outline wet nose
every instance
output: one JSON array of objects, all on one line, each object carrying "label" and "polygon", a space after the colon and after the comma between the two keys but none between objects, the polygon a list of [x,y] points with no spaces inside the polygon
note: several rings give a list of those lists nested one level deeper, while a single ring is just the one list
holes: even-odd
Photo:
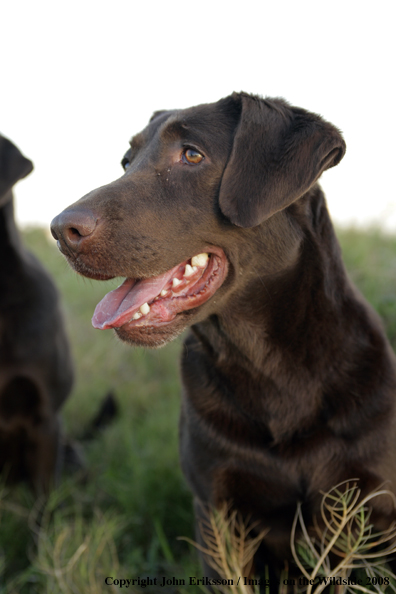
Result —
[{"label": "wet nose", "polygon": [[65,210],[54,218],[51,224],[51,232],[54,238],[56,239],[61,250],[66,247],[69,251],[78,252],[81,248],[83,243],[94,233],[97,223],[97,217],[90,211],[83,211]]}]

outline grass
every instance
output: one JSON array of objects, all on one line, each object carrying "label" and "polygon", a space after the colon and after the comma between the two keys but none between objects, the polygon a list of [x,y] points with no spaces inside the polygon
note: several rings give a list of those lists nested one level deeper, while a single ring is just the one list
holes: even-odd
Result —
[{"label": "grass", "polygon": [[369,232],[363,232],[356,229],[338,230],[338,236],[342,247],[344,260],[350,276],[366,298],[374,307],[382,318],[390,341],[394,349],[396,348],[396,236],[382,235],[379,230],[374,229]]},{"label": "grass", "polygon": [[370,521],[372,501],[378,497],[389,497],[396,503],[394,494],[380,486],[363,498],[356,479],[339,484],[322,495],[320,525],[317,517],[315,529],[309,531],[305,525],[300,504],[298,504],[291,533],[291,547],[295,563],[301,573],[299,578],[289,577],[286,568],[277,585],[268,580],[268,575],[250,579],[248,583],[243,579],[237,581],[234,576],[247,576],[252,565],[253,557],[267,531],[263,530],[254,536],[254,525],[244,522],[237,512],[226,505],[217,510],[206,510],[205,519],[200,526],[202,544],[192,542],[204,555],[207,562],[230,585],[220,585],[217,590],[221,594],[258,594],[271,586],[271,592],[277,589],[277,594],[351,594],[381,592],[389,594],[396,592],[396,577],[387,565],[385,560],[396,553],[396,522],[389,526],[387,530],[376,533]]},{"label": "grass", "polygon": [[[306,580],[306,594],[320,594],[334,580],[335,585],[340,585],[339,593],[376,592],[396,592],[396,577],[386,565],[386,559],[396,554],[396,524],[391,524],[386,531],[375,532],[370,520],[371,513],[370,504],[377,497],[390,497],[396,503],[394,494],[381,487],[362,498],[357,481],[342,483],[323,495],[321,507],[322,527],[316,526],[316,535],[309,534],[301,512],[301,504],[298,505],[291,537],[293,557]],[[296,526],[300,528],[303,537],[296,541]]]},{"label": "grass", "polygon": [[[111,332],[100,332],[91,327],[90,320],[96,304],[115,284],[93,282],[83,279],[72,272],[46,233],[38,228],[24,232],[25,242],[52,274],[61,293],[67,330],[72,346],[76,369],[75,387],[63,410],[64,431],[76,440],[82,435],[107,392],[112,390],[116,395],[121,412],[113,424],[91,441],[83,444],[88,471],[86,476],[67,477],[46,503],[35,501],[24,485],[11,489],[0,486],[0,594],[99,594],[119,591],[119,587],[104,584],[105,577],[140,579],[128,592],[141,592],[143,580],[149,577],[185,579],[187,585],[189,576],[202,576],[195,548],[178,537],[194,538],[191,496],[180,471],[178,459],[178,423],[180,390],[178,367],[182,338],[160,350],[133,349],[117,341]],[[392,344],[396,347],[396,238],[383,236],[377,231],[364,233],[356,230],[344,230],[339,233],[346,263],[352,278],[382,316]],[[202,587],[174,585],[164,587],[148,586],[145,591],[172,594],[203,592]]]},{"label": "grass", "polygon": [[[220,509],[206,510],[205,519],[200,521],[199,527],[203,545],[189,539],[185,539],[198,549],[203,555],[209,566],[228,583],[235,581],[235,576],[250,576],[254,555],[269,529],[264,529],[255,534],[252,533],[258,526],[249,522],[245,523],[236,510],[230,509],[228,504],[224,503]],[[251,586],[242,580],[231,588],[219,586],[220,592],[240,594],[258,594],[260,588]]]}]

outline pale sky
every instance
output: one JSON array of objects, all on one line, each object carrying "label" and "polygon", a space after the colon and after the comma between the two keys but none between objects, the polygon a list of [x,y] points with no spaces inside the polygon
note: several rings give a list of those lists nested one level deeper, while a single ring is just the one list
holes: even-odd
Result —
[{"label": "pale sky", "polygon": [[291,103],[318,113],[342,130],[347,144],[347,153],[340,165],[324,174],[322,182],[333,219],[340,224],[377,224],[396,231],[396,193],[394,184],[396,123],[395,113],[395,2],[379,0],[375,2],[342,0],[245,1],[207,0],[184,1],[84,0],[61,2],[53,0],[0,0],[0,132],[10,138],[35,164],[35,171],[16,187],[17,217],[21,225],[36,223],[47,226],[57,213],[92,189],[121,176],[120,162],[130,137],[144,127],[154,110],[180,108],[213,101],[239,90],[267,96],[282,96]]}]

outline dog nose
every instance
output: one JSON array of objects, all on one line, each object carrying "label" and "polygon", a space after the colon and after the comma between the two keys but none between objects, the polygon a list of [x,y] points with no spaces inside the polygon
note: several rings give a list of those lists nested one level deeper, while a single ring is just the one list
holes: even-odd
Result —
[{"label": "dog nose", "polygon": [[65,210],[54,218],[51,224],[51,231],[52,235],[58,242],[60,248],[66,246],[73,251],[78,251],[81,247],[82,242],[92,235],[97,225],[97,218],[91,211],[74,211]]}]

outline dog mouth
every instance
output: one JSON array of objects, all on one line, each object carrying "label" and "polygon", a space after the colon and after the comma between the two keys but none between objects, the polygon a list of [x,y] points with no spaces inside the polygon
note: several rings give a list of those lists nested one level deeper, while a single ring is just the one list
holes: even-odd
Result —
[{"label": "dog mouth", "polygon": [[222,284],[227,274],[228,264],[226,256],[220,248],[211,248],[210,251],[201,253],[183,262],[159,276],[142,279],[126,278],[120,286],[106,295],[96,307],[92,320],[93,327],[102,330],[113,328],[117,329],[125,326],[130,329],[148,326],[156,327],[166,325],[172,322],[178,314],[196,308],[210,299]]}]

